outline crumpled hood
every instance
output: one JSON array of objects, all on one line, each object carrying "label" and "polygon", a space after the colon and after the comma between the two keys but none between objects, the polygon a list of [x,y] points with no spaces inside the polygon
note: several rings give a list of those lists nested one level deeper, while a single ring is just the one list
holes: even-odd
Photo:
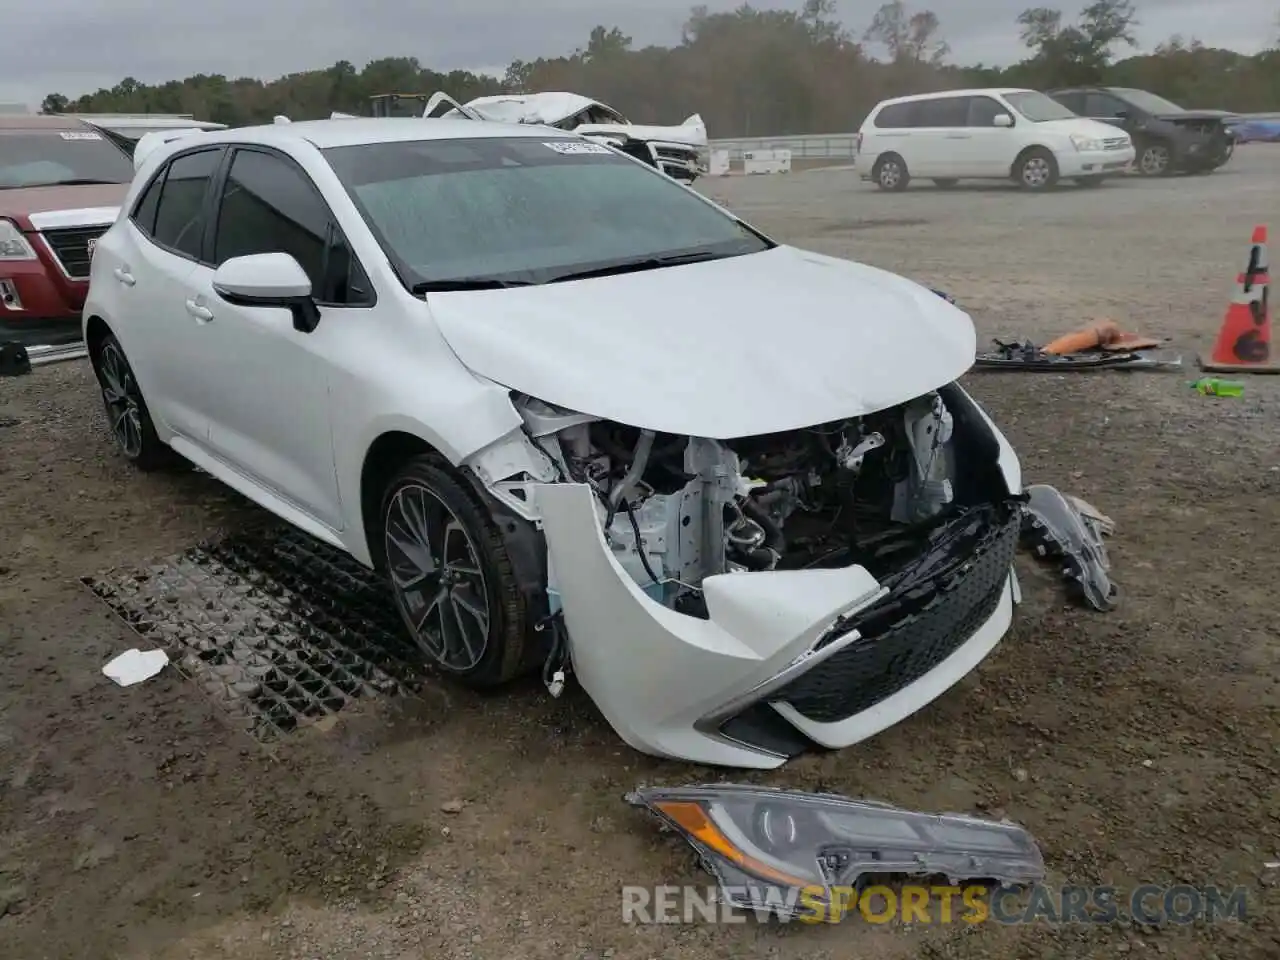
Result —
[{"label": "crumpled hood", "polygon": [[682,125],[672,127],[632,124],[582,124],[574,128],[573,132],[584,136],[619,135],[644,141],[661,141],[682,144],[697,148],[706,147],[708,143],[706,127],[700,116],[696,114],[685,120]]},{"label": "crumpled hood", "polygon": [[758,254],[608,277],[501,290],[428,293],[427,305],[441,332],[462,363],[478,375],[556,405],[636,427],[718,440],[795,429],[886,409],[954,381],[973,365],[977,343],[969,316],[928,289],[883,270],[783,246]]}]

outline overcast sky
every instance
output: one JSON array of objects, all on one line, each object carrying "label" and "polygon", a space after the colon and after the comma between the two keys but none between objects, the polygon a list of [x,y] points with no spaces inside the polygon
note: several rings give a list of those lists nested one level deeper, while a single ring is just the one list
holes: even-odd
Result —
[{"label": "overcast sky", "polygon": [[[151,0],[4,0],[0,101],[38,103],[49,91],[75,96],[113,85],[127,75],[152,84],[200,73],[269,78],[349,60],[360,67],[369,60],[389,56],[414,56],[431,69],[468,69],[501,72],[511,60],[560,55],[584,43],[594,24],[620,27],[638,45],[676,43],[692,2],[683,0],[469,0],[444,13],[411,0],[223,0],[174,4]],[[1276,4],[1254,0],[1220,0],[1211,4],[1186,0],[1138,0],[1141,45],[1148,48],[1175,33],[1253,54],[1275,33]],[[1005,64],[1024,56],[1013,19],[1022,8],[1053,0],[936,0],[908,4],[909,9],[933,8],[957,63]],[[861,33],[879,4],[878,0],[840,0],[840,17],[854,33]],[[707,0],[712,11],[736,8],[738,0]],[[757,0],[756,5],[795,8],[801,4]]]}]

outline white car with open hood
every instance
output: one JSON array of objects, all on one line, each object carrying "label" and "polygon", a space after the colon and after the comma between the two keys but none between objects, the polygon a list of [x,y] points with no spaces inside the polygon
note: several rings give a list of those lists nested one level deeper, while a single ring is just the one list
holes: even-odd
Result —
[{"label": "white car with open hood", "polygon": [[707,171],[709,144],[706,126],[699,114],[690,115],[678,126],[633,125],[617,110],[601,102],[575,93],[545,92],[541,93],[482,96],[460,105],[443,94],[436,94],[425,110],[429,116],[442,101],[453,108],[443,116],[466,117],[497,122],[545,125],[573,132],[592,140],[609,144],[644,159],[674,178],[689,183]]},{"label": "white car with open hood", "polygon": [[875,734],[931,702],[977,665],[1008,630],[1018,596],[1012,565],[1023,501],[1019,464],[1006,439],[956,381],[975,361],[975,332],[969,316],[927,288],[882,270],[779,244],[649,165],[567,132],[470,120],[344,119],[226,130],[152,145],[117,220],[97,245],[83,327],[119,451],[144,470],[175,451],[307,533],[384,572],[406,631],[441,672],[486,688],[540,668],[553,692],[575,677],[622,738],[641,751],[710,764],[769,769],[812,746],[843,747]]}]

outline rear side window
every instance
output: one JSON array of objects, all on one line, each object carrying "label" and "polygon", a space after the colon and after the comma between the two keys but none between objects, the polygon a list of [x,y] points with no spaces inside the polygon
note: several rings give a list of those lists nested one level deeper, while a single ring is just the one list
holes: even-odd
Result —
[{"label": "rear side window", "polygon": [[1097,118],[1117,118],[1122,113],[1131,112],[1132,108],[1116,97],[1109,94],[1098,92],[1089,92],[1086,97],[1086,116]]},{"label": "rear side window", "polygon": [[207,189],[223,155],[220,150],[206,150],[180,156],[171,161],[160,195],[153,236],[157,242],[195,260],[202,260],[202,243],[205,225],[205,204]]},{"label": "rear side window", "polygon": [[883,108],[876,116],[874,120],[875,127],[882,129],[890,129],[907,128],[914,125],[913,120],[914,109],[918,104],[909,102],[905,103],[892,104]]},{"label": "rear side window", "polygon": [[131,218],[139,229],[149,236],[153,235],[161,191],[166,171],[162,169],[151,181],[143,192],[134,209]]},{"label": "rear side window", "polygon": [[917,107],[915,127],[962,127],[967,125],[968,112],[967,97],[943,97],[919,101]]}]

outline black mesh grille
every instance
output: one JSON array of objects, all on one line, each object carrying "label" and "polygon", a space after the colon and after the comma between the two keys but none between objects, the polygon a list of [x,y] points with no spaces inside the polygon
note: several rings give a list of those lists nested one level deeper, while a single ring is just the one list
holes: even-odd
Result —
[{"label": "black mesh grille", "polygon": [[89,277],[91,256],[89,246],[91,240],[95,241],[109,229],[105,226],[94,226],[47,230],[42,233],[70,278],[85,279]]},{"label": "black mesh grille", "polygon": [[[782,689],[774,699],[788,702],[801,714],[816,722],[837,722],[857,714],[890,697],[937,666],[967,640],[994,612],[1002,595],[1018,543],[1020,511],[1016,510],[985,530],[967,557],[968,568],[936,580],[938,589],[931,600],[902,617],[880,618],[874,606],[849,625],[863,631],[864,637]],[[881,604],[894,604],[892,595]]]}]

